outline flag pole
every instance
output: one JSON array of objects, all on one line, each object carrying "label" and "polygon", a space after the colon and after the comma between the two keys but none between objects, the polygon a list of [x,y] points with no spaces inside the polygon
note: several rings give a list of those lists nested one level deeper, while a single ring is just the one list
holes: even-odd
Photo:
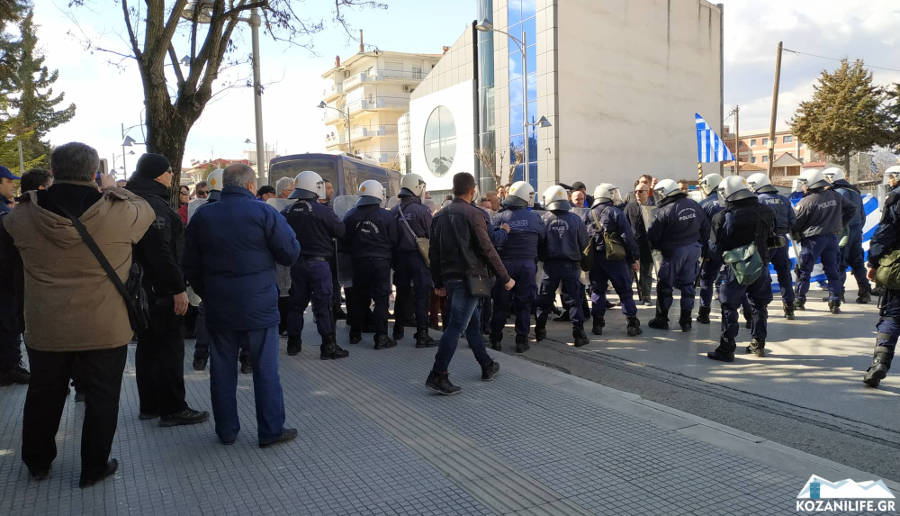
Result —
[{"label": "flag pole", "polygon": [[697,171],[698,182],[702,180],[703,176],[702,165],[702,163],[698,161],[698,173]]}]

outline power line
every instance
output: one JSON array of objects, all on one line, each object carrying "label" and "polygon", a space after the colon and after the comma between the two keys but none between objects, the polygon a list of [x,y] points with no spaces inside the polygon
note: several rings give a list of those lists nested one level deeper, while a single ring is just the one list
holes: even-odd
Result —
[{"label": "power line", "polygon": [[[836,61],[842,61],[842,58],[838,58],[819,55],[811,53],[800,51],[787,48],[783,48],[784,51],[793,53],[827,60]],[[900,72],[900,69],[880,66],[872,65],[867,63],[863,65],[868,68],[877,69],[896,72]]]}]

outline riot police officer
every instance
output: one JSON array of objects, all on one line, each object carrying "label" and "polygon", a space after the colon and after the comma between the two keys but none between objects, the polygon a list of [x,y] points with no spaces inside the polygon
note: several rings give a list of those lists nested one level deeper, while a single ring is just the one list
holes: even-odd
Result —
[{"label": "riot police officer", "polygon": [[[872,387],[877,387],[882,379],[886,377],[891,365],[900,331],[900,290],[885,289],[880,308],[880,318],[876,326],[876,340],[873,360],[864,377],[864,383]],[[892,190],[888,193],[883,204],[881,221],[870,241],[868,260],[868,280],[874,280],[881,258],[900,247],[900,191],[897,187],[900,183],[900,166],[891,166],[884,172]]]},{"label": "riot police officer", "polygon": [[[702,324],[710,324],[711,303],[714,287],[721,270],[722,264],[718,257],[708,252],[707,247],[702,250],[703,257],[700,274],[699,308],[696,320]],[[720,174],[708,174],[701,179],[698,186],[700,190],[705,196],[700,205],[710,222],[716,214],[724,209],[724,203],[719,198],[717,190],[722,180]]]},{"label": "riot police officer", "polygon": [[702,248],[708,241],[710,228],[709,221],[700,205],[688,197],[686,192],[680,191],[676,182],[670,179],[663,179],[657,183],[653,190],[658,204],[648,232],[648,238],[653,248],[661,251],[662,259],[658,273],[656,316],[647,324],[653,329],[668,329],[668,313],[673,301],[673,289],[677,288],[681,292],[679,325],[683,331],[689,331],[691,327],[691,313],[693,308],[698,264]]},{"label": "riot police officer", "polygon": [[576,214],[570,211],[572,206],[563,187],[556,184],[547,189],[543,196],[544,213],[543,220],[546,230],[545,244],[541,250],[540,257],[543,262],[543,273],[536,304],[536,315],[535,338],[539,341],[546,337],[546,324],[558,287],[562,287],[562,302],[564,310],[568,310],[569,318],[573,326],[574,346],[579,347],[586,345],[589,341],[583,327],[584,313],[581,301],[584,290],[580,280],[580,261],[583,249],[588,245],[587,231],[582,219]]},{"label": "riot police officer", "polygon": [[803,172],[800,178],[802,188],[806,194],[795,206],[796,220],[792,230],[801,240],[801,250],[798,258],[799,270],[795,296],[795,308],[801,310],[805,309],[806,293],[808,292],[811,273],[816,260],[820,258],[828,281],[829,297],[829,310],[834,314],[840,313],[840,291],[838,235],[852,218],[855,208],[851,202],[836,192],[826,189],[829,185],[820,168]]},{"label": "riot police officer", "polygon": [[[605,322],[605,312],[607,308],[606,290],[608,282],[611,283],[620,300],[623,312],[627,319],[627,335],[632,336],[640,335],[641,331],[631,285],[631,271],[639,269],[639,250],[629,222],[623,211],[617,207],[622,201],[617,187],[608,183],[602,183],[595,188],[591,210],[584,216],[584,223],[595,247],[595,258],[589,274],[592,293],[592,334],[601,335]],[[608,240],[624,247],[624,257],[615,259],[608,257],[607,242]]]},{"label": "riot police officer", "polygon": [[493,305],[490,340],[492,349],[501,350],[502,332],[511,309],[515,316],[516,352],[521,353],[530,348],[527,341],[531,319],[531,309],[537,294],[536,281],[538,250],[545,237],[545,227],[539,215],[530,209],[534,204],[534,190],[531,185],[522,180],[511,184],[507,197],[502,201],[505,208],[498,213],[494,220],[496,225],[506,225],[510,228],[506,240],[498,250],[499,255],[507,271],[516,283],[513,289],[507,291],[502,284],[496,284],[492,295]]},{"label": "riot police officer", "polygon": [[850,267],[858,286],[858,295],[856,302],[860,304],[868,304],[871,300],[871,287],[866,277],[866,268],[864,262],[864,252],[862,246],[862,234],[866,216],[860,191],[846,180],[843,170],[837,167],[831,167],[823,170],[823,175],[831,184],[831,188],[849,201],[855,207],[853,215],[848,223],[846,239],[842,237],[839,242],[840,266],[838,271],[841,300],[844,301],[844,290],[847,268]]},{"label": "riot police officer", "polygon": [[302,343],[303,315],[311,300],[317,329],[321,339],[320,356],[321,360],[345,358],[350,354],[336,344],[334,316],[332,308],[333,286],[330,262],[333,256],[333,239],[343,238],[345,231],[344,225],[331,208],[318,202],[326,196],[324,180],[317,172],[303,171],[295,177],[295,189],[288,198],[297,200],[281,212],[294,231],[301,246],[301,256],[291,268],[290,309],[287,319],[288,342],[287,355],[296,355],[301,351]]},{"label": "riot police officer", "polygon": [[360,198],[355,207],[348,211],[344,218],[346,229],[345,242],[350,251],[353,264],[353,283],[350,319],[351,323],[350,336],[350,344],[359,343],[370,303],[374,300],[375,333],[374,337],[375,349],[391,348],[397,344],[387,335],[388,323],[388,307],[391,290],[390,278],[392,251],[398,244],[398,220],[388,211],[380,206],[385,200],[384,186],[376,180],[366,180],[361,183],[359,189]]},{"label": "riot police officer", "polygon": [[[722,309],[722,327],[719,346],[707,355],[711,359],[729,362],[734,361],[735,339],[738,332],[738,309],[744,298],[749,299],[751,310],[751,342],[745,351],[760,357],[765,356],[765,342],[767,334],[767,305],[772,301],[771,282],[766,259],[768,252],[767,244],[774,233],[774,211],[759,203],[755,194],[750,191],[744,178],[737,176],[728,176],[719,185],[720,199],[725,201],[726,207],[715,216],[712,223],[713,240],[710,251],[722,262],[726,261],[723,256],[727,251],[740,250],[751,244],[755,246],[755,263],[751,262],[737,274],[737,266],[726,264],[724,272],[724,283],[720,290],[720,301]],[[740,253],[742,258],[747,253]]]},{"label": "riot police officer", "polygon": [[779,194],[777,188],[771,184],[769,179],[765,173],[758,173],[747,177],[748,188],[757,195],[759,203],[772,209],[774,213],[775,232],[777,245],[769,247],[768,260],[776,271],[781,294],[785,318],[789,320],[795,320],[793,282],[791,274],[791,262],[789,257],[786,237],[795,222],[796,218],[793,208],[788,198]]},{"label": "riot police officer", "polygon": [[[429,237],[432,218],[431,210],[422,204],[421,200],[426,191],[426,183],[419,175],[410,173],[405,175],[401,180],[400,203],[392,208],[391,212],[396,216],[399,223],[399,242],[394,258],[394,280],[398,287],[395,302],[395,314],[398,312],[397,307],[404,306],[408,295],[414,292],[416,331],[415,338],[417,348],[431,347],[437,344],[428,334],[428,299],[432,284],[430,271],[424,257],[417,244],[417,239]],[[393,335],[395,340],[403,339],[403,324],[399,315],[395,315]]]}]

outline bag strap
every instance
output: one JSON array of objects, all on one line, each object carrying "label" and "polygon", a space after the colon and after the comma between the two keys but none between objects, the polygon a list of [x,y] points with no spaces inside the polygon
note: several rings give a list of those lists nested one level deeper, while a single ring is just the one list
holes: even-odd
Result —
[{"label": "bag strap", "polygon": [[129,296],[125,286],[107,259],[81,221],[61,206],[58,206],[59,210],[70,219],[86,246],[87,246],[106,273],[111,282],[113,283],[127,305],[129,301]]},{"label": "bag strap", "polygon": [[400,218],[403,223],[409,231],[413,239],[414,244],[418,238],[406,219],[401,206],[399,204],[397,205],[400,217]]},{"label": "bag strap", "polygon": [[[597,229],[602,232],[608,232],[600,223],[600,221],[597,215],[593,209],[591,209],[591,214],[594,220],[594,224]],[[611,206],[607,206],[601,211],[600,216],[602,216]]]}]

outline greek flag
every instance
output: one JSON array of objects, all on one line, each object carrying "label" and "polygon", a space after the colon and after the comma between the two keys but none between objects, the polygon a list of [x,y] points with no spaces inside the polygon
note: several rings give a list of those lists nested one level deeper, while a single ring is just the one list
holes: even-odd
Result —
[{"label": "greek flag", "polygon": [[702,163],[711,162],[730,161],[734,160],[734,156],[721,139],[703,118],[700,114],[695,113],[698,154],[698,162]]}]

